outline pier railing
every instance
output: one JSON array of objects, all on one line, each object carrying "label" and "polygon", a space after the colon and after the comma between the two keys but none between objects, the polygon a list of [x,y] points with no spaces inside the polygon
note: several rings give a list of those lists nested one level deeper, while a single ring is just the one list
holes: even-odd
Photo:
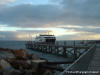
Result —
[{"label": "pier railing", "polygon": [[51,44],[47,43],[49,44],[41,43],[36,43],[33,41],[28,42],[26,44],[26,48],[31,49],[37,51],[39,51],[45,53],[53,54],[58,56],[69,57],[76,59],[75,60],[82,54],[86,51],[87,51],[90,46],[89,46],[86,44],[82,44],[78,43],[75,41],[70,42],[68,41],[69,42],[65,41],[59,41],[61,42],[58,41],[54,43],[56,44],[52,43],[54,44]]},{"label": "pier railing", "polygon": [[81,74],[72,73],[68,73],[69,70],[70,72],[73,71],[71,72],[76,71],[86,71],[88,68],[88,66],[93,56],[93,54],[96,49],[96,44],[94,44],[90,49],[79,57],[76,61],[63,71],[60,75],[79,75]]}]

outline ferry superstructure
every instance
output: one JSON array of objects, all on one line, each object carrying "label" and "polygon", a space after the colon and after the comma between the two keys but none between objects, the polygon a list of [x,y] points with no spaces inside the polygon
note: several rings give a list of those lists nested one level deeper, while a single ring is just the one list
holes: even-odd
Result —
[{"label": "ferry superstructure", "polygon": [[36,35],[35,42],[42,43],[55,43],[56,39],[57,38],[53,35],[49,35],[45,34],[46,35],[40,34],[41,35],[37,36]]}]

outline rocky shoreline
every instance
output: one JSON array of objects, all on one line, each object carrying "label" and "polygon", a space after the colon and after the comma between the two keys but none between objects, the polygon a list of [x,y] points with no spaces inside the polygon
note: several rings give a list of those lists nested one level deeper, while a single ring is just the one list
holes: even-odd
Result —
[{"label": "rocky shoreline", "polygon": [[16,50],[5,48],[0,48],[0,75],[48,75],[46,74],[52,75],[53,72],[54,74],[55,69],[58,69],[60,71],[62,71],[62,69],[59,69],[57,67],[57,65],[55,64],[48,64],[48,60],[41,58],[37,55],[35,54],[29,54],[26,50],[22,49]]}]

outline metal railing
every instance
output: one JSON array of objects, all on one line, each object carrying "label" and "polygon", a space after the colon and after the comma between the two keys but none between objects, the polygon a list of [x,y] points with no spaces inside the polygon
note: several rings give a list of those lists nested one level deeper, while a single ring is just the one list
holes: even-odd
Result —
[{"label": "metal railing", "polygon": [[[76,75],[75,73],[67,73],[68,71],[86,71],[88,69],[89,63],[91,62],[93,56],[94,51],[96,50],[96,44],[93,45],[91,48],[87,50],[88,51],[83,54],[76,61],[63,71],[60,75]],[[78,75],[78,74],[77,74]]]}]

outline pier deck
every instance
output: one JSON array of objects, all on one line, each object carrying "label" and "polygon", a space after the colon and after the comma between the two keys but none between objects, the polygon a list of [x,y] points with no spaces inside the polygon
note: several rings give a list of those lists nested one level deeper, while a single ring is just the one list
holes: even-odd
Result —
[{"label": "pier deck", "polygon": [[[83,74],[79,73],[78,75],[100,75],[100,47],[98,47],[95,45],[93,45],[88,51],[81,56],[78,58],[80,59],[78,59],[71,65],[63,71],[60,75],[77,75],[72,73],[72,74],[65,73],[68,71],[74,71],[72,72],[76,71],[83,72],[81,71],[85,72],[85,71],[90,73]],[[91,70],[91,74],[90,72]]]},{"label": "pier deck", "polygon": [[[93,57],[89,65],[88,70],[91,71],[99,71],[99,73],[97,74],[91,74],[94,75],[100,75],[100,47],[97,47],[95,52],[94,53]],[[90,73],[89,75],[91,75]]]}]

